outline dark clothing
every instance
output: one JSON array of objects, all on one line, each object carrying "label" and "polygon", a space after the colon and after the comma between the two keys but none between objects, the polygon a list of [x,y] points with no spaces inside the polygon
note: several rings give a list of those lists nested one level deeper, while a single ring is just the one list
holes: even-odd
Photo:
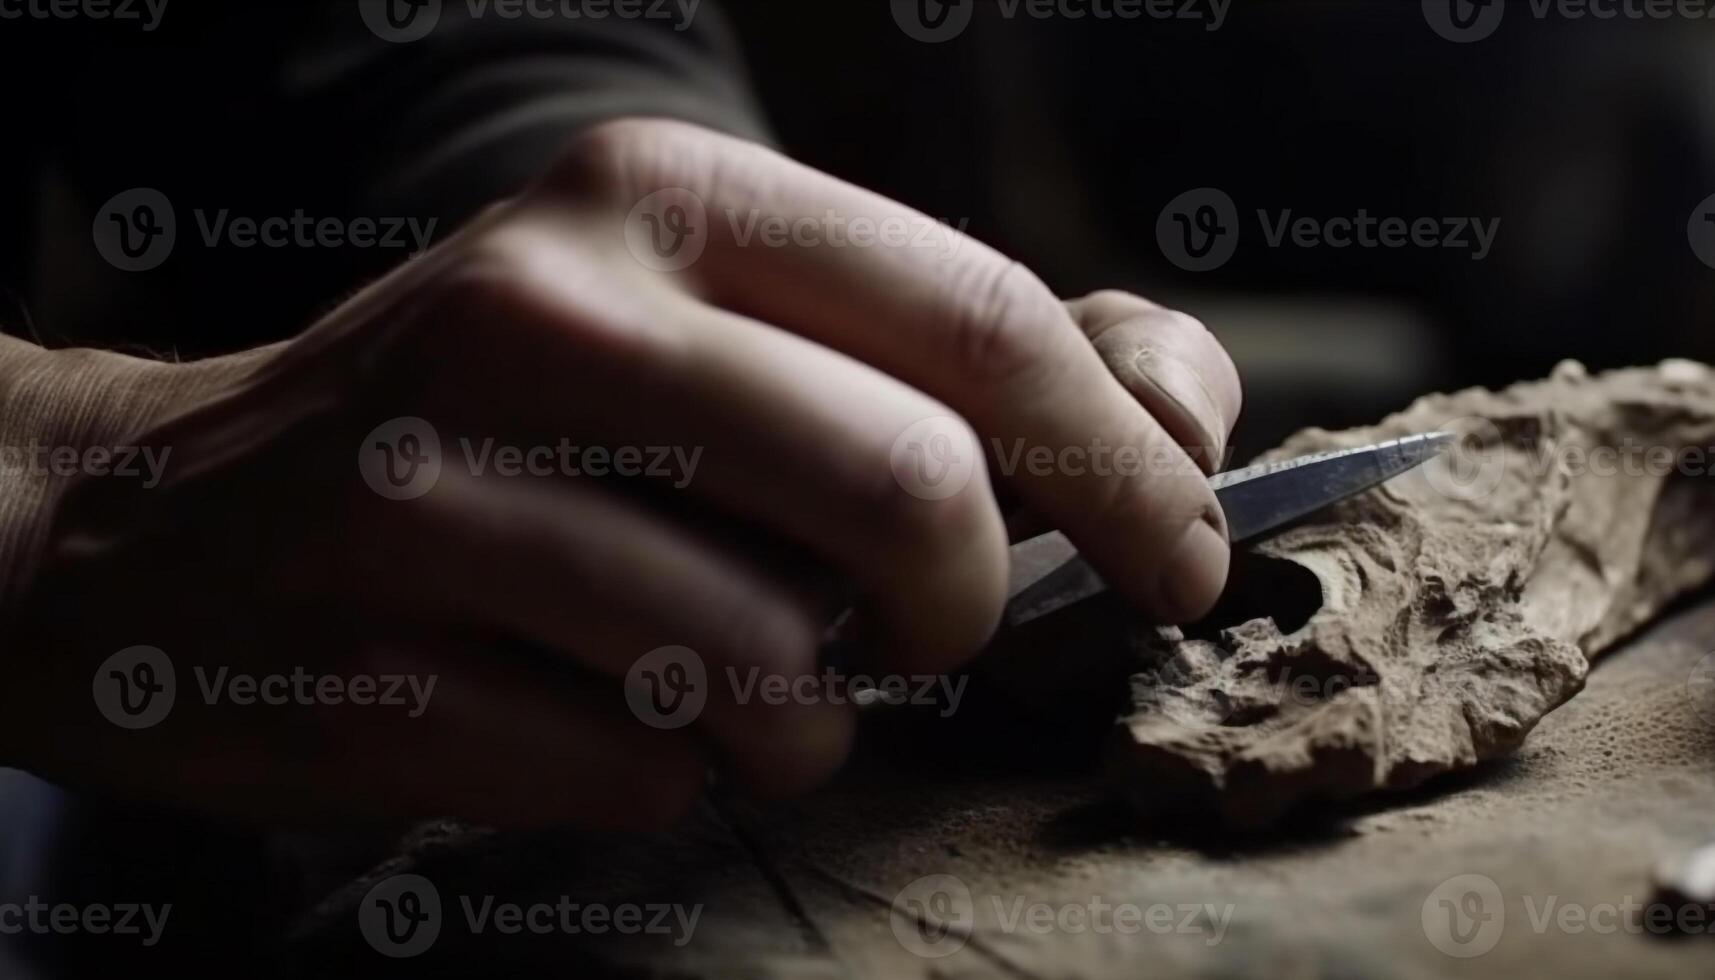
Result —
[{"label": "dark clothing", "polygon": [[[292,335],[359,286],[405,260],[432,218],[435,236],[447,234],[479,207],[517,191],[577,129],[624,114],[671,116],[757,139],[765,132],[744,85],[734,42],[713,0],[700,0],[686,20],[686,0],[637,5],[647,18],[569,16],[558,0],[535,0],[534,7],[484,0],[391,0],[361,10],[359,0],[296,0],[286,3],[168,0],[152,30],[144,0],[126,3],[135,20],[19,15],[50,0],[0,0],[0,70],[17,109],[0,153],[0,284],[19,295],[0,306],[3,329],[57,346],[140,346],[185,355],[238,350]],[[92,229],[113,197],[136,188],[158,189],[170,203],[177,229],[171,256],[147,272],[118,270],[94,247]],[[364,16],[386,16],[388,3],[397,19],[439,15],[426,37],[401,44],[384,40]],[[273,219],[273,247],[251,233],[249,222]],[[317,237],[322,219],[338,221],[333,234]]]}]

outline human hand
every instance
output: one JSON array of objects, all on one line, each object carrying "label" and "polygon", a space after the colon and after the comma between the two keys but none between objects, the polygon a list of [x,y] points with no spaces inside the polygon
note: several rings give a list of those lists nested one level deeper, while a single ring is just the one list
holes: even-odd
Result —
[{"label": "human hand", "polygon": [[[993,631],[1005,596],[1007,539],[982,449],[1132,446],[1179,464],[1138,472],[1015,472],[1004,479],[1026,505],[1065,531],[1116,590],[1167,621],[1193,619],[1214,604],[1227,572],[1224,520],[1203,476],[1179,446],[1206,446],[1215,458],[1238,411],[1238,383],[1222,349],[1192,320],[1115,293],[1064,305],[1024,268],[962,235],[947,252],[898,247],[767,247],[739,233],[751,218],[929,221],[921,215],[756,146],[683,124],[632,119],[592,129],[533,187],[212,388],[158,408],[129,442],[172,452],[158,486],[108,478],[80,480],[55,511],[30,592],[13,613],[23,633],[2,723],[17,763],[53,778],[243,815],[310,819],[447,813],[494,824],[660,825],[700,795],[710,758],[762,794],[797,793],[825,779],[845,757],[854,723],[848,707],[817,699],[742,703],[719,678],[753,669],[793,679],[814,675],[826,609],[783,553],[851,584],[879,666],[919,673],[945,672],[971,656]],[[314,677],[399,676],[436,684],[422,711],[291,698],[276,706],[204,697],[207,679],[298,672]],[[667,481],[501,475],[476,463],[482,448],[560,446],[673,447],[684,465]],[[694,648],[715,684],[695,726],[671,731],[643,724],[627,709],[620,682],[642,654],[667,644]],[[143,643],[166,652],[179,678],[177,705],[158,725],[129,731],[104,721],[89,694],[105,658]],[[695,263],[664,272],[639,251],[639,204],[699,205],[706,235]],[[903,455],[913,432],[954,439],[970,470],[956,493],[923,492]],[[414,459],[417,419],[443,446],[434,485],[419,495],[377,492],[353,457],[384,467]]]}]

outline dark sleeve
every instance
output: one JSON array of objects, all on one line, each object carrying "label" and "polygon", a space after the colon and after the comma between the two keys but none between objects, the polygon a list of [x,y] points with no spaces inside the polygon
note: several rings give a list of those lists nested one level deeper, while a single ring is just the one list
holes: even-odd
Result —
[{"label": "dark sleeve", "polygon": [[[464,213],[512,190],[530,178],[572,133],[607,118],[642,115],[678,118],[765,142],[766,130],[743,76],[736,44],[714,0],[530,0],[509,6],[492,0],[373,0],[352,16],[352,0],[319,4],[323,14],[307,27],[285,69],[289,95],[318,117],[340,120],[348,140],[363,139],[370,147],[364,195],[381,203],[434,200]],[[635,15],[592,18],[589,13],[622,7]],[[514,20],[499,15],[502,8],[521,13]],[[392,43],[374,36],[417,37]]]},{"label": "dark sleeve", "polygon": [[[59,81],[38,91],[32,128],[42,149],[42,186],[53,187],[30,264],[41,271],[31,299],[49,340],[209,353],[246,347],[295,333],[346,295],[408,257],[396,248],[241,248],[209,240],[206,231],[218,217],[412,218],[445,235],[483,206],[519,191],[581,128],[628,114],[672,117],[764,142],[769,136],[748,87],[737,44],[715,0],[300,0],[277,4],[207,0],[173,0],[153,30],[119,23],[8,25],[21,74]],[[90,247],[90,229],[114,197],[137,187],[161,191],[177,213],[177,244],[168,262],[148,272],[119,273]],[[636,16],[588,16],[622,8]]]}]

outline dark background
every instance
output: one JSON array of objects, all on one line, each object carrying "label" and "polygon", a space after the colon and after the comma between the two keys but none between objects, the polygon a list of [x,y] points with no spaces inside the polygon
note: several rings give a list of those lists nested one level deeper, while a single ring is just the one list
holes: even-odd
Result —
[{"label": "dark background", "polygon": [[[484,201],[513,192],[581,125],[624,111],[679,113],[747,135],[763,131],[728,67],[741,52],[776,141],[804,161],[950,220],[1023,261],[1065,296],[1125,287],[1201,317],[1234,352],[1248,395],[1238,451],[1263,450],[1300,426],[1368,423],[1427,391],[1540,377],[1565,357],[1599,368],[1684,356],[1715,360],[1715,272],[1692,251],[1686,228],[1715,190],[1715,20],[1537,17],[1538,0],[1507,0],[1498,30],[1476,43],[1452,43],[1432,29],[1423,0],[1233,0],[1218,31],[1205,20],[1007,15],[1003,0],[974,0],[970,27],[947,43],[921,43],[902,29],[890,1],[703,0],[691,32],[656,24],[541,21],[453,23],[464,0],[447,0],[444,24],[428,42],[383,45],[361,25],[354,0],[267,5],[171,0],[159,31],[109,23],[0,20],[0,80],[14,93],[13,140],[0,143],[0,326],[53,345],[90,344],[192,358],[289,336],[403,258],[400,254],[181,248],[165,268],[137,276],[104,268],[90,247],[91,214],[117,191],[158,186],[180,207],[230,207],[235,214],[434,215],[443,236]],[[1457,249],[1267,247],[1256,213],[1302,217],[1474,218],[1500,222],[1494,250],[1481,261]],[[1237,203],[1241,236],[1234,259],[1212,272],[1186,273],[1165,259],[1155,229],[1167,203],[1195,188],[1219,188]],[[497,145],[458,142],[531,99],[560,106]],[[1059,0],[1069,10],[1111,10],[1111,0]],[[439,169],[416,164],[462,144]],[[1173,7],[1207,12],[1210,0],[1173,0]]]},{"label": "dark background", "polygon": [[[733,3],[758,88],[784,144],[806,161],[945,218],[970,219],[970,231],[1033,267],[1064,296],[1107,287],[1128,288],[1200,315],[1232,349],[1248,389],[1244,448],[1263,449],[1297,426],[1368,422],[1424,391],[1544,376],[1563,357],[1602,367],[1715,355],[1715,274],[1690,249],[1687,228],[1694,210],[1715,191],[1715,21],[1537,18],[1526,0],[1513,0],[1495,33],[1478,43],[1451,43],[1432,30],[1418,0],[1236,0],[1219,31],[1194,21],[1005,17],[999,3],[978,0],[972,24],[958,39],[929,45],[905,36],[886,3]],[[1480,263],[1461,250],[1266,248],[1254,212],[1292,209],[1295,216],[1498,217],[1495,249]],[[1176,195],[1200,186],[1226,190],[1244,218],[1236,257],[1216,272],[1184,273],[1164,258],[1155,238],[1156,217]]]}]

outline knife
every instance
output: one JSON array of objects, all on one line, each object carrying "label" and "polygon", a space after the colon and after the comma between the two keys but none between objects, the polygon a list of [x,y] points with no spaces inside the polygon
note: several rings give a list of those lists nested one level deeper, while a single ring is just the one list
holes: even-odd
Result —
[{"label": "knife", "polygon": [[[1327,452],[1221,473],[1209,481],[1224,511],[1233,545],[1260,539],[1330,505],[1352,497],[1411,470],[1439,455],[1458,438],[1453,433],[1435,432],[1353,449]],[[1061,532],[1050,532],[1015,544],[1009,549],[1010,577],[1001,631],[1019,627],[1107,591],[1107,585]],[[857,638],[849,630],[856,610],[848,609],[832,625],[822,649],[822,663],[835,669],[846,669],[859,658]],[[891,702],[879,689],[854,690],[853,702],[866,709]]]},{"label": "knife", "polygon": [[[1224,511],[1233,544],[1259,539],[1323,508],[1356,495],[1412,470],[1440,454],[1458,438],[1452,433],[1435,432],[1353,449],[1327,452],[1221,473],[1209,481]],[[1011,546],[1011,577],[1003,623],[1011,628],[1023,625],[1108,590],[1106,585],[1062,533],[1052,532]]]}]

